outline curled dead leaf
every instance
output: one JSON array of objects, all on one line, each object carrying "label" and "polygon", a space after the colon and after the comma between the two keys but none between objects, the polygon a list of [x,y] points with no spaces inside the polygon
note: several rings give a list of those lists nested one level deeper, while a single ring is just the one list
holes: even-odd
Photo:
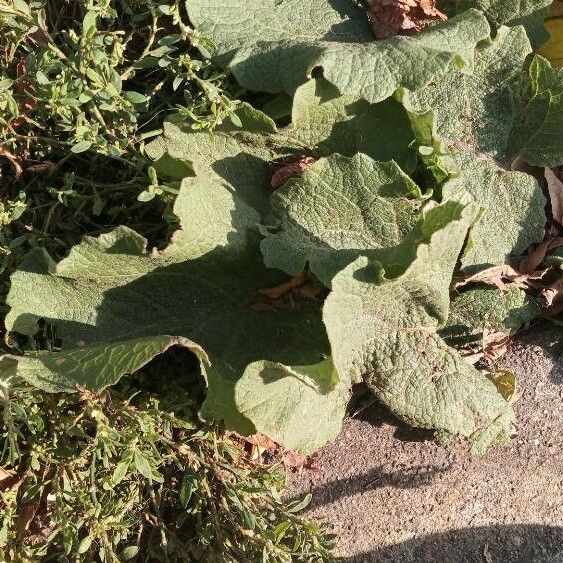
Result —
[{"label": "curled dead leaf", "polygon": [[17,157],[15,156],[9,151],[3,147],[0,146],[0,156],[8,160],[12,167],[14,171],[14,176],[17,180],[22,174],[23,170],[21,166],[18,161]]},{"label": "curled dead leaf", "polygon": [[259,290],[259,293],[271,299],[278,299],[291,291],[304,285],[309,278],[308,272],[304,271],[303,273],[290,279],[289,280],[271,288],[266,288]]},{"label": "curled dead leaf", "polygon": [[367,3],[369,19],[376,38],[383,39],[399,35],[412,35],[421,31],[424,27],[433,22],[446,20],[447,16],[436,7],[436,0],[368,0]]},{"label": "curled dead leaf", "polygon": [[540,297],[543,307],[542,315],[550,317],[555,316],[563,312],[563,277],[560,278],[542,289],[540,293]]},{"label": "curled dead leaf", "polygon": [[536,272],[543,262],[548,252],[557,248],[563,246],[563,237],[552,237],[528,251],[528,255],[523,259],[521,261],[518,267],[518,271],[522,274],[528,275]]},{"label": "curled dead leaf", "polygon": [[319,472],[320,470],[319,466],[317,465],[315,456],[303,456],[291,450],[287,450],[283,452],[283,460],[286,467],[294,472],[301,473],[305,470]]},{"label": "curled dead leaf", "polygon": [[300,176],[317,160],[310,156],[302,156],[297,159],[284,164],[274,172],[271,181],[271,187],[275,189],[280,188],[288,179]]},{"label": "curled dead leaf", "polygon": [[501,331],[494,331],[487,327],[485,327],[483,331],[483,342],[482,344],[484,357],[490,361],[494,361],[498,359],[506,353],[511,342],[511,335]]},{"label": "curled dead leaf", "polygon": [[456,288],[460,288],[470,284],[481,283],[487,285],[496,286],[500,291],[504,292],[508,291],[509,285],[514,284],[523,289],[529,287],[528,281],[530,276],[519,272],[511,266],[506,264],[504,265],[491,267],[475,274],[456,284]]},{"label": "curled dead leaf", "polygon": [[464,360],[473,365],[481,361],[484,357],[484,353],[481,351],[476,351],[472,349],[460,349],[459,351],[460,355],[464,358]]},{"label": "curled dead leaf", "polygon": [[545,168],[544,175],[547,183],[551,206],[553,220],[563,225],[563,182],[560,177],[562,171],[560,166],[558,169]]}]

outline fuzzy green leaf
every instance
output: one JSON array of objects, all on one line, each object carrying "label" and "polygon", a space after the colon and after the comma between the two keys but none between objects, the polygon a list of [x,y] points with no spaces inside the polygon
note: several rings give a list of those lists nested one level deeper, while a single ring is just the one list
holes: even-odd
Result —
[{"label": "fuzzy green leaf", "polygon": [[529,85],[523,93],[523,69],[527,56],[533,51],[523,27],[506,28],[501,27],[493,41],[476,49],[474,73],[463,73],[452,67],[442,80],[434,82],[416,92],[401,91],[401,98],[416,128],[420,128],[419,121],[427,120],[429,111],[434,115],[434,134],[442,143],[444,147],[476,153],[483,153],[499,161],[504,162],[518,156],[535,166],[554,166],[563,164],[563,71],[552,68],[548,61],[539,56],[534,57],[529,70]]},{"label": "fuzzy green leaf", "polygon": [[[136,369],[171,345],[180,344],[196,351],[205,367],[210,386],[203,412],[206,417],[224,420],[232,428],[242,433],[254,432],[253,421],[241,414],[235,400],[234,386],[249,364],[262,360],[300,365],[319,362],[328,349],[318,307],[304,304],[296,310],[254,307],[259,289],[277,284],[283,279],[280,274],[263,268],[254,228],[259,218],[258,212],[226,187],[196,179],[186,179],[174,207],[183,228],[175,234],[172,243],[161,253],[147,253],[142,237],[124,227],[95,239],[89,238],[73,249],[67,258],[56,264],[43,254],[27,261],[12,277],[12,287],[8,299],[11,309],[6,322],[9,330],[32,336],[37,331],[40,318],[50,324],[63,345],[60,352],[31,353],[21,358],[3,357],[4,370],[12,369],[15,361],[18,374],[47,391],[74,390],[80,385],[97,391]],[[264,403],[277,401],[280,390],[278,385],[265,385],[260,399]],[[289,392],[300,395],[295,380],[285,380]],[[309,410],[310,423],[323,414]],[[341,404],[345,394],[334,398]]]},{"label": "fuzzy green leaf", "polygon": [[527,99],[511,138],[511,148],[529,163],[536,166],[557,166],[563,164],[563,70],[552,68],[547,60],[538,55],[533,60],[530,66],[529,73],[530,84],[526,95]]},{"label": "fuzzy green leaf", "polygon": [[408,116],[402,105],[391,99],[381,103],[371,105],[364,101],[353,102],[349,97],[338,95],[334,87],[321,78],[310,80],[298,89],[294,99],[291,125],[278,131],[273,121],[264,114],[245,104],[237,111],[243,128],[221,127],[212,136],[204,132],[195,132],[170,122],[165,122],[163,135],[148,145],[146,151],[162,174],[180,178],[192,174],[216,181],[233,189],[262,214],[268,209],[267,199],[269,186],[273,171],[272,162],[296,155],[310,154],[316,157],[326,156],[336,152],[350,156],[362,152],[378,160],[394,160],[409,171],[414,167],[415,157],[412,147],[413,136]]},{"label": "fuzzy green leaf", "polygon": [[289,448],[305,454],[313,453],[326,443],[336,438],[341,429],[349,394],[350,380],[339,380],[331,360],[326,360],[314,366],[286,366],[282,364],[266,361],[256,362],[249,365],[235,387],[236,402],[242,414],[252,420],[257,430]]},{"label": "fuzzy green leaf", "polygon": [[413,134],[407,114],[401,104],[392,98],[376,104],[370,104],[363,100],[355,100],[349,95],[340,95],[337,89],[323,78],[318,78],[309,81],[297,89],[294,98],[292,114],[292,125],[283,131],[290,143],[305,148],[316,156],[328,156],[334,153],[352,156],[360,151],[377,160],[384,161],[393,160],[406,170],[411,172],[416,162],[416,156],[412,147]]},{"label": "fuzzy green leaf", "polygon": [[456,296],[452,301],[447,324],[440,330],[440,334],[450,345],[462,346],[481,345],[484,328],[489,328],[496,332],[513,333],[526,323],[539,316],[541,309],[539,301],[527,295],[526,292],[512,285],[506,293],[490,287],[471,289]]},{"label": "fuzzy green leaf", "polygon": [[261,243],[265,264],[285,271],[293,275],[300,274],[308,262],[311,271],[329,288],[334,275],[361,254],[376,260],[388,247],[399,245],[418,219],[422,196],[419,187],[393,162],[379,163],[362,154],[350,158],[336,155],[317,161],[299,178],[291,179],[270,197],[273,211],[271,232]]},{"label": "fuzzy green leaf", "polygon": [[414,114],[422,115],[429,111],[433,111],[435,120],[434,133],[445,146],[476,153],[486,153],[501,161],[508,157],[508,140],[516,118],[517,92],[520,87],[524,62],[531,49],[526,33],[521,27],[515,28],[500,28],[494,41],[476,50],[474,70],[472,73],[463,73],[452,67],[442,80],[436,81],[416,92],[404,92],[403,101],[408,110]]},{"label": "fuzzy green leaf", "polygon": [[375,42],[365,11],[352,0],[241,0],[190,0],[187,6],[191,22],[205,35],[211,38],[216,48],[214,54],[218,62],[231,70],[242,86],[259,91],[293,93],[298,86],[305,82],[315,68],[322,68],[324,77],[340,91],[356,99],[362,98],[373,103],[386,99],[400,86],[415,90],[440,76],[452,63],[471,66],[474,47],[480,41],[489,37],[490,29],[485,17],[475,10],[470,10],[441,24],[430,27],[415,37],[397,37]]},{"label": "fuzzy green leaf", "polygon": [[458,13],[473,8],[482,11],[493,26],[498,27],[502,25],[509,26],[523,25],[525,28],[532,43],[536,46],[546,41],[549,37],[543,23],[548,14],[548,9],[554,0],[458,0],[456,8]]},{"label": "fuzzy green leaf", "polygon": [[520,256],[530,245],[543,241],[546,220],[545,211],[546,199],[536,179],[530,175],[520,172],[508,172],[496,165],[493,161],[463,153],[452,153],[443,160],[449,170],[456,175],[443,186],[443,196],[449,198],[463,192],[469,192],[480,207],[480,214],[472,226],[467,244],[461,262],[463,268],[474,270],[491,265],[504,264],[512,258]]},{"label": "fuzzy green leaf", "polygon": [[439,206],[426,209],[419,231],[422,235],[418,241],[408,241],[404,245],[414,245],[416,255],[411,264],[398,276],[384,278],[386,265],[373,264],[365,257],[360,258],[334,277],[333,291],[327,299],[324,309],[324,318],[333,352],[334,363],[340,375],[348,374],[353,381],[363,378],[380,400],[399,417],[414,426],[434,429],[443,434],[459,434],[471,438],[474,450],[483,451],[490,444],[507,438],[512,432],[513,410],[495,387],[494,383],[468,363],[438,335],[437,330],[446,322],[449,306],[449,288],[453,271],[475,212],[474,207],[450,200]]}]

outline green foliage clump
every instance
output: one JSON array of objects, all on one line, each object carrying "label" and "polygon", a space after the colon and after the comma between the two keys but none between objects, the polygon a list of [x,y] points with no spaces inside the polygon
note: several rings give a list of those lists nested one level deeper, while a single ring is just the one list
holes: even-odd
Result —
[{"label": "green foliage clump", "polygon": [[[308,501],[286,504],[280,496],[286,479],[279,461],[251,460],[244,442],[235,436],[197,422],[195,401],[191,398],[198,387],[164,383],[162,365],[157,372],[149,370],[140,378],[140,386],[126,386],[99,394],[46,394],[15,381],[2,386],[3,429],[0,438],[3,468],[0,483],[0,555],[3,560],[59,560],[64,557],[82,561],[168,560],[179,561],[331,561],[331,537],[326,528],[312,523],[298,514]],[[143,387],[143,379],[152,383]]]}]

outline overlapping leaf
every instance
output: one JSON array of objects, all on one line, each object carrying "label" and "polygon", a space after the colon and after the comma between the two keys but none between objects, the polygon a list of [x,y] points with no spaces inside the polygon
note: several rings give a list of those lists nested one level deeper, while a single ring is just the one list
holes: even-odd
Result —
[{"label": "overlapping leaf", "polygon": [[[79,244],[57,265],[42,251],[33,252],[12,279],[7,329],[31,337],[47,322],[60,350],[1,357],[0,367],[5,377],[16,374],[46,391],[72,391],[84,387],[98,392],[175,345],[186,347],[196,355],[209,388],[201,415],[220,420],[242,433],[258,431],[291,448],[310,454],[339,433],[351,383],[362,379],[395,414],[413,425],[469,437],[478,452],[512,434],[513,411],[498,384],[465,361],[449,343],[474,342],[485,326],[510,333],[537,313],[537,303],[518,288],[504,294],[492,289],[469,290],[457,297],[448,322],[451,280],[458,261],[465,272],[509,260],[543,238],[545,199],[535,179],[501,165],[519,155],[532,164],[551,165],[563,162],[562,104],[563,76],[538,57],[531,64],[528,90],[523,90],[525,60],[532,50],[522,22],[530,32],[546,4],[505,0],[461,0],[454,9],[462,13],[444,23],[429,26],[417,36],[374,41],[365,10],[352,0],[189,0],[189,17],[215,44],[217,61],[231,70],[244,88],[294,95],[290,125],[280,130],[267,115],[242,102],[235,118],[210,136],[170,122],[146,151],[162,174],[184,180],[174,209],[182,226],[164,252],[147,252],[145,239],[125,227]],[[307,267],[331,290],[321,318],[320,303],[259,297],[259,291],[287,279],[280,271],[298,275]],[[405,174],[415,171],[414,135],[423,158],[433,172],[446,170],[451,177],[434,191],[435,203]],[[305,172],[272,193],[272,173],[282,164],[300,155],[317,159]],[[487,19],[495,25],[505,24],[490,41]],[[401,100],[390,98],[399,87]]]},{"label": "overlapping leaf", "polygon": [[529,246],[543,239],[546,220],[544,211],[545,199],[539,185],[533,177],[524,173],[507,171],[494,161],[505,161],[517,151],[511,149],[516,143],[511,141],[517,116],[518,94],[522,81],[522,68],[531,48],[523,27],[500,28],[495,40],[477,50],[474,73],[466,74],[452,69],[447,80],[437,82],[415,93],[404,92],[403,101],[410,112],[415,129],[434,128],[420,142],[430,144],[428,137],[438,138],[442,152],[449,153],[441,162],[455,176],[444,187],[443,196],[450,196],[457,191],[469,191],[483,211],[472,227],[468,244],[462,259],[462,267],[473,270],[493,264],[501,264],[525,251]]},{"label": "overlapping leaf", "polygon": [[482,11],[487,17],[493,26],[498,27],[502,25],[509,26],[523,25],[525,28],[534,46],[538,45],[547,40],[548,36],[543,23],[548,14],[548,9],[553,0],[458,0],[456,7],[457,13],[473,8]]},{"label": "overlapping leaf", "polygon": [[416,223],[422,201],[420,189],[393,161],[385,163],[377,162],[362,154],[351,158],[335,155],[318,161],[300,177],[289,181],[270,197],[274,215],[270,218],[271,232],[262,242],[261,246],[266,265],[280,269],[294,275],[302,272],[306,265],[328,288],[334,275],[360,255],[365,255],[373,259],[387,253],[388,248],[400,244]]},{"label": "overlapping leaf", "polygon": [[237,406],[242,414],[253,421],[257,430],[289,448],[305,454],[313,453],[329,441],[335,439],[340,432],[347,402],[349,397],[350,381],[346,378],[339,378],[330,358],[312,366],[299,366],[289,367],[282,364],[266,361],[256,362],[248,366],[242,377],[235,385],[235,398]]},{"label": "overlapping leaf", "polygon": [[511,148],[532,165],[541,166],[555,166],[563,164],[563,70],[553,69],[547,60],[539,56],[535,56],[530,66],[529,73],[529,87],[525,95],[525,103],[511,137]]},{"label": "overlapping leaf", "polygon": [[465,191],[469,192],[480,207],[480,213],[471,228],[467,244],[461,260],[462,267],[468,271],[474,271],[488,266],[506,263],[522,254],[533,244],[543,241],[546,220],[545,211],[546,199],[538,183],[535,178],[522,172],[506,171],[498,166],[491,160],[466,153],[453,153],[443,159],[447,167],[457,174],[443,186],[443,196],[447,198]]},{"label": "overlapping leaf", "polygon": [[416,156],[412,147],[413,135],[410,121],[405,110],[399,102],[390,97],[381,103],[371,104],[363,100],[355,100],[349,95],[340,95],[335,87],[321,77],[309,81],[297,89],[293,100],[292,124],[281,133],[290,144],[299,146],[317,156],[328,156],[334,153],[351,156],[361,152],[379,161],[393,160],[406,171],[412,171],[416,161]]},{"label": "overlapping leaf", "polygon": [[468,152],[483,153],[503,163],[519,156],[531,164],[541,166],[555,166],[563,163],[563,114],[561,110],[563,91],[563,73],[552,68],[546,60],[537,55],[532,62],[529,72],[529,88],[524,88],[524,64],[527,57],[532,51],[527,35],[522,27],[500,28],[494,40],[476,51],[474,73],[463,73],[452,67],[442,81],[436,81],[416,92],[403,92],[401,97],[413,120],[425,119],[429,111],[434,116],[434,133],[442,142],[446,150],[451,147]]},{"label": "overlapping leaf", "polygon": [[[325,385],[321,394],[308,392],[309,384],[295,375],[301,369],[308,369],[312,381],[317,377],[324,382],[332,377],[333,369],[326,361],[316,368],[285,368],[285,364],[307,365],[321,361],[328,350],[318,308],[304,305],[297,310],[278,310],[274,307],[253,307],[259,289],[275,283],[280,275],[262,266],[253,229],[260,215],[243,200],[222,186],[201,180],[185,180],[175,208],[183,226],[163,253],[146,253],[143,239],[133,232],[123,228],[95,239],[88,239],[73,249],[67,258],[55,265],[44,255],[32,257],[13,277],[9,301],[11,308],[7,321],[7,329],[32,336],[36,331],[40,320],[49,323],[62,343],[61,352],[36,352],[21,358],[3,357],[3,366],[48,391],[76,390],[78,385],[94,390],[103,389],[173,345],[187,346],[198,354],[209,381],[208,398],[203,409],[204,416],[225,420],[228,425],[242,432],[252,432],[256,426],[240,412],[235,401],[234,384],[250,363],[262,360],[281,363],[285,378],[270,387],[266,380],[258,395],[247,394],[244,398],[244,411],[256,413],[256,424],[261,425],[260,414],[248,405],[270,403],[269,414],[277,408],[276,398],[281,388],[296,394],[306,393],[309,410],[301,411],[302,444],[321,443],[334,435],[336,412],[342,418],[348,390],[345,384],[333,390]],[[306,426],[318,422],[321,410],[315,408],[315,401],[325,405],[327,433],[310,436]]]},{"label": "overlapping leaf", "polygon": [[211,136],[204,132],[196,132],[170,122],[164,123],[164,134],[148,146],[146,151],[164,174],[181,177],[191,174],[216,181],[229,187],[262,214],[268,209],[269,185],[274,170],[273,163],[293,155],[309,154],[318,157],[338,152],[347,156],[362,152],[378,160],[389,160],[393,155],[398,164],[408,169],[413,167],[415,159],[411,146],[413,137],[408,115],[398,102],[391,99],[374,105],[361,101],[354,102],[348,97],[340,97],[326,81],[320,78],[310,81],[299,88],[295,95],[291,125],[279,131],[273,121],[264,114],[243,103],[238,115],[243,127],[223,126]]},{"label": "overlapping leaf", "polygon": [[322,68],[324,77],[342,93],[357,99],[362,98],[373,103],[386,99],[400,86],[415,90],[440,76],[451,64],[471,66],[475,44],[489,37],[490,31],[486,18],[479,11],[469,10],[450,20],[427,29],[415,37],[396,37],[376,42],[369,25],[366,10],[352,0],[206,0],[189,0],[188,11],[191,22],[214,42],[216,59],[224,66],[229,68],[241,85],[250,89],[269,92],[287,92],[292,94],[299,85],[305,82],[315,68]]},{"label": "overlapping leaf", "polygon": [[498,391],[494,383],[468,363],[436,333],[438,328],[444,324],[448,314],[451,277],[475,209],[450,199],[440,206],[426,210],[424,219],[418,230],[418,243],[409,240],[405,245],[416,245],[414,260],[396,276],[385,276],[386,264],[371,264],[367,258],[360,258],[333,278],[333,291],[327,299],[324,309],[324,320],[327,327],[335,364],[340,374],[349,373],[352,379],[364,378],[378,398],[398,416],[412,425],[470,437],[474,450],[481,451],[491,443],[504,440],[512,433],[513,409]]},{"label": "overlapping leaf", "polygon": [[437,81],[416,92],[405,92],[403,100],[408,110],[417,114],[423,114],[432,110],[435,119],[434,132],[440,138],[447,149],[451,146],[471,152],[485,153],[500,161],[508,159],[508,140],[516,117],[517,95],[521,84],[523,67],[526,57],[531,51],[529,41],[522,27],[510,28],[501,28],[493,42],[476,50],[474,70],[472,73],[463,73],[452,67],[443,80]]},{"label": "overlapping leaf", "polygon": [[440,335],[452,346],[464,346],[481,345],[484,329],[490,329],[495,332],[511,334],[518,330],[521,326],[539,316],[541,309],[539,301],[516,286],[512,286],[504,293],[495,288],[486,287],[471,289],[456,296],[452,301],[450,311],[446,325],[440,331]]}]

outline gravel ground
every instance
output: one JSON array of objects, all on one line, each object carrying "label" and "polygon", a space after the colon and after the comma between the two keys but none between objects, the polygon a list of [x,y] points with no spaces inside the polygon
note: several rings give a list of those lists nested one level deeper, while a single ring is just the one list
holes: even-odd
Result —
[{"label": "gravel ground", "polygon": [[518,434],[509,445],[493,449],[481,458],[469,455],[466,442],[457,442],[447,447],[436,445],[428,432],[410,429],[392,417],[380,405],[374,405],[346,423],[338,440],[324,448],[317,456],[314,470],[307,469],[292,476],[293,492],[297,494],[313,492],[310,515],[330,521],[338,537],[338,554],[350,562],[496,562],[563,562],[563,348],[559,343],[560,333],[543,329],[521,338],[499,362],[517,375],[521,396],[516,406],[519,424]]}]

